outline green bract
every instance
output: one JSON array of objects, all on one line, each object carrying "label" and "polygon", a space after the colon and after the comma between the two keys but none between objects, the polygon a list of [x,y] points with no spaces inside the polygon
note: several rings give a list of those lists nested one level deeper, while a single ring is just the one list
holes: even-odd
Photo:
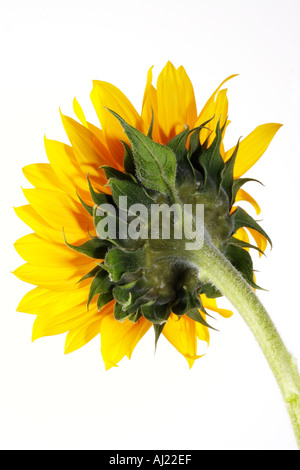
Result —
[{"label": "green bract", "polygon": [[[151,135],[152,124],[147,137],[128,124],[119,116],[111,111],[121,124],[129,140],[131,147],[125,143],[124,173],[108,166],[102,167],[107,177],[111,195],[95,191],[89,181],[90,192],[95,205],[91,207],[81,200],[85,208],[93,217],[98,236],[79,246],[67,245],[90,257],[102,261],[82,279],[93,277],[87,304],[98,295],[98,310],[115,298],[115,318],[120,321],[128,319],[134,323],[143,316],[154,325],[157,340],[171,312],[179,316],[185,315],[209,327],[201,313],[206,314],[199,294],[214,298],[222,295],[212,284],[200,282],[199,269],[193,262],[193,251],[186,250],[187,237],[179,239],[175,234],[175,214],[170,215],[173,227],[168,238],[163,238],[160,233],[158,238],[152,238],[153,218],[149,218],[147,212],[140,212],[138,219],[137,212],[130,209],[135,204],[142,204],[148,211],[156,204],[155,221],[160,228],[160,213],[157,207],[170,207],[174,204],[183,209],[189,203],[193,209],[198,205],[204,205],[204,238],[214,244],[240,273],[251,287],[257,288],[253,278],[253,266],[251,257],[245,248],[257,248],[234,237],[235,232],[242,227],[254,228],[271,242],[268,236],[255,220],[239,207],[232,211],[238,189],[250,179],[234,179],[233,172],[239,143],[230,159],[225,164],[219,150],[224,129],[217,125],[215,139],[209,147],[206,142],[201,146],[199,136],[206,123],[191,131],[187,128],[164,146],[153,141]],[[138,238],[123,237],[131,222],[145,229]],[[98,229],[103,221],[115,222],[115,237],[106,237],[105,232]],[[127,202],[125,218],[120,202],[125,196]],[[194,210],[190,216],[194,223]]]}]

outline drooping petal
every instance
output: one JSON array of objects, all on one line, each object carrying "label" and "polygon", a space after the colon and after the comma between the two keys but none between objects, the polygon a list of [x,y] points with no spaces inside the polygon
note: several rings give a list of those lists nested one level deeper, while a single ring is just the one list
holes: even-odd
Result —
[{"label": "drooping petal", "polygon": [[211,310],[218,313],[225,318],[228,318],[232,316],[233,314],[233,312],[227,309],[223,309],[218,307],[217,304],[216,299],[213,298],[209,298],[204,295],[201,295],[202,303],[203,301],[203,306],[207,309]]},{"label": "drooping petal", "polygon": [[257,215],[258,215],[261,213],[261,209],[259,205],[255,199],[247,192],[243,189],[239,189],[236,196],[235,201],[236,202],[240,201],[244,201],[248,202],[253,206],[255,210]]},{"label": "drooping petal", "polygon": [[158,119],[160,128],[160,137],[161,143],[165,144],[177,134],[184,130],[184,125],[193,126],[197,116],[196,105],[193,86],[183,67],[179,67],[177,70],[171,62],[168,62],[160,74],[157,80]]},{"label": "drooping petal", "polygon": [[106,142],[109,149],[115,160],[120,164],[123,162],[124,150],[123,146],[120,141],[122,140],[129,143],[127,138],[123,131],[119,121],[107,110],[112,110],[118,114],[129,124],[145,133],[143,121],[133,106],[124,94],[116,87],[109,83],[102,81],[93,81],[93,88],[91,94],[91,99],[94,106],[103,130]]},{"label": "drooping petal", "polygon": [[[253,229],[247,228],[247,229],[251,234],[255,241],[259,249],[263,252],[264,252],[267,246],[268,242],[266,238],[260,233],[257,231]],[[261,257],[263,253],[259,253],[259,257]]]},{"label": "drooping petal", "polygon": [[[275,123],[270,123],[268,124],[260,125],[245,138],[240,142],[235,164],[234,169],[234,178],[239,178],[245,173],[256,163],[266,150],[271,142],[276,133],[282,125]],[[235,149],[235,146],[226,152],[225,157],[226,162],[232,155]]]},{"label": "drooping petal", "polygon": [[101,351],[106,369],[117,366],[118,362],[126,355],[130,358],[135,347],[140,340],[150,328],[152,324],[142,317],[137,323],[133,323],[127,320],[121,323],[114,319],[113,314],[104,317],[101,324]]},{"label": "drooping petal", "polygon": [[76,116],[81,123],[84,127],[88,128],[88,126],[83,110],[75,96],[73,103],[73,109]]},{"label": "drooping petal", "polygon": [[166,338],[186,359],[188,363],[190,368],[193,366],[194,362],[197,358],[202,357],[197,355],[197,339],[196,322],[185,315],[179,319],[176,315],[172,313],[169,318],[164,328],[162,333]]}]

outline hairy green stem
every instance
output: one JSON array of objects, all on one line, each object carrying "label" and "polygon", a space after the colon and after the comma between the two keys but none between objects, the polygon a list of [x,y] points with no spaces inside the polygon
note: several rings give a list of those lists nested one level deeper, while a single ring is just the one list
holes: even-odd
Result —
[{"label": "hairy green stem", "polygon": [[206,282],[211,282],[227,298],[238,311],[252,331],[262,350],[273,372],[281,391],[288,410],[299,448],[300,450],[300,378],[296,361],[290,354],[286,348],[269,315],[252,289],[241,275],[211,242],[205,241],[203,248],[196,252],[190,252],[193,261],[199,269],[200,274],[200,279]]}]

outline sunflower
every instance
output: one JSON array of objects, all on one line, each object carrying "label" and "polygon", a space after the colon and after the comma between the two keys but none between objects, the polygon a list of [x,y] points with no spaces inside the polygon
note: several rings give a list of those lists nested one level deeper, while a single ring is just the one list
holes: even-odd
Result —
[{"label": "sunflower", "polygon": [[[217,307],[216,298],[221,295],[208,284],[193,285],[189,291],[183,282],[173,279],[172,289],[177,291],[175,297],[164,304],[163,317],[156,298],[146,297],[147,302],[141,303],[145,287],[140,278],[130,279],[131,283],[119,283],[130,263],[126,257],[133,249],[112,247],[107,241],[100,240],[96,229],[94,208],[102,200],[111,200],[118,186],[131,184],[136,194],[153,198],[158,193],[146,183],[132,163],[138,150],[134,140],[137,135],[152,141],[156,149],[168,149],[177,159],[178,167],[199,179],[195,186],[201,181],[207,190],[205,181],[213,181],[206,194],[212,194],[217,178],[226,204],[221,222],[223,231],[217,241],[230,261],[242,274],[253,288],[257,287],[254,281],[249,249],[256,248],[262,255],[270,239],[257,223],[235,204],[240,201],[247,201],[260,213],[259,204],[241,186],[250,180],[242,177],[264,153],[280,126],[274,123],[261,125],[230,150],[225,150],[223,142],[225,132],[229,124],[227,90],[222,87],[233,75],[222,82],[207,101],[202,111],[198,113],[192,84],[182,65],[177,70],[169,61],[158,77],[156,88],[152,85],[152,67],[148,72],[141,114],[137,112],[125,95],[111,83],[94,80],[91,98],[100,122],[101,129],[88,122],[78,102],[74,99],[74,111],[78,121],[61,114],[62,120],[70,145],[45,138],[45,147],[49,163],[27,165],[23,170],[26,177],[34,187],[23,191],[29,204],[15,209],[16,213],[34,232],[19,239],[15,245],[17,251],[26,262],[14,272],[19,279],[37,286],[24,296],[18,307],[18,311],[36,315],[33,327],[32,339],[66,333],[65,353],[72,353],[100,334],[102,356],[107,369],[117,365],[125,355],[130,358],[135,346],[154,324],[157,339],[160,333],[185,357],[191,367],[197,357],[197,339],[209,343],[209,326],[206,322],[207,309],[228,318],[233,312]],[[177,151],[179,141],[184,142],[180,157],[189,151],[189,167],[180,167]],[[213,208],[211,219],[212,232],[218,231],[215,220],[216,194],[209,202]],[[126,267],[116,275],[113,264],[114,257],[120,257]],[[179,188],[186,197],[191,191],[191,182],[186,178]],[[136,307],[126,311],[128,303],[135,294],[136,285],[140,289],[136,297]],[[249,232],[255,240],[255,246],[249,244]],[[153,273],[153,261],[147,272]],[[154,322],[153,311],[160,320]],[[179,295],[176,282],[181,288]],[[170,278],[173,274],[168,266]]]}]

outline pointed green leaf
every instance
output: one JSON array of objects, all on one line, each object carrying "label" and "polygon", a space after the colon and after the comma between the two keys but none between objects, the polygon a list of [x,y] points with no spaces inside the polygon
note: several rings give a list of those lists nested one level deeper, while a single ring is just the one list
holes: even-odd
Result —
[{"label": "pointed green leaf", "polygon": [[113,288],[114,284],[110,281],[108,274],[105,270],[100,270],[96,275],[93,280],[91,284],[88,299],[87,305],[88,307],[91,301],[97,294],[101,294],[109,292]]},{"label": "pointed green leaf", "polygon": [[230,206],[231,207],[234,201],[233,196],[234,171],[234,167],[236,158],[237,156],[239,145],[239,140],[235,148],[234,152],[231,157],[225,164],[225,166],[222,172],[221,179],[222,177],[222,187],[225,191],[227,195],[229,200]]},{"label": "pointed green leaf", "polygon": [[124,274],[129,273],[133,273],[141,269],[144,264],[144,259],[145,255],[144,248],[139,249],[135,251],[124,251],[118,248],[112,248],[108,253],[105,259],[105,268],[110,274],[113,281],[119,281]]},{"label": "pointed green leaf", "polygon": [[250,255],[247,251],[242,248],[238,246],[232,245],[228,245],[226,248],[225,255],[231,263],[242,275],[251,287],[258,289],[262,289],[256,285],[253,279],[253,263]]},{"label": "pointed green leaf", "polygon": [[218,331],[207,323],[201,315],[199,311],[199,309],[193,308],[186,313],[187,316],[193,320],[207,327],[216,331]]},{"label": "pointed green leaf", "polygon": [[152,189],[170,195],[174,200],[176,167],[176,160],[173,151],[167,147],[152,141],[152,140],[133,127],[128,124],[118,115],[114,112],[110,110],[110,111],[119,121],[123,127],[126,134],[131,144],[134,157],[137,174],[139,179],[146,188]]},{"label": "pointed green leaf", "polygon": [[113,245],[107,240],[105,240],[97,238],[93,238],[79,246],[72,245],[70,244],[65,240],[66,245],[73,250],[92,258],[99,259],[104,259],[105,255],[108,250]]},{"label": "pointed green leaf", "polygon": [[109,180],[112,178],[114,178],[121,181],[123,180],[132,181],[132,180],[131,176],[127,175],[127,174],[107,165],[104,165],[99,168],[102,169],[103,169],[105,173],[107,179]]},{"label": "pointed green leaf", "polygon": [[263,235],[269,242],[272,248],[272,244],[271,240],[267,234],[255,220],[245,211],[240,207],[238,207],[233,213],[231,216],[233,218],[234,226],[234,232],[235,232],[240,228],[245,227],[253,229],[257,231]]},{"label": "pointed green leaf", "polygon": [[110,291],[103,293],[99,294],[97,301],[97,307],[98,311],[102,311],[100,310],[107,304],[113,300],[113,295],[112,291]]},{"label": "pointed green leaf", "polygon": [[123,141],[120,142],[123,144],[125,151],[123,162],[123,164],[124,168],[127,173],[133,175],[134,177],[136,172],[135,169],[134,159],[131,147],[125,142]]},{"label": "pointed green leaf", "polygon": [[265,255],[263,251],[258,247],[255,245],[253,245],[241,240],[234,237],[231,237],[228,241],[227,243],[233,245],[239,246],[242,248],[250,248],[254,249],[258,251],[262,254]]},{"label": "pointed green leaf", "polygon": [[258,180],[250,178],[239,178],[234,180],[232,188],[232,204],[234,203],[238,190],[246,183],[251,181],[256,182],[262,185],[262,183]]}]

